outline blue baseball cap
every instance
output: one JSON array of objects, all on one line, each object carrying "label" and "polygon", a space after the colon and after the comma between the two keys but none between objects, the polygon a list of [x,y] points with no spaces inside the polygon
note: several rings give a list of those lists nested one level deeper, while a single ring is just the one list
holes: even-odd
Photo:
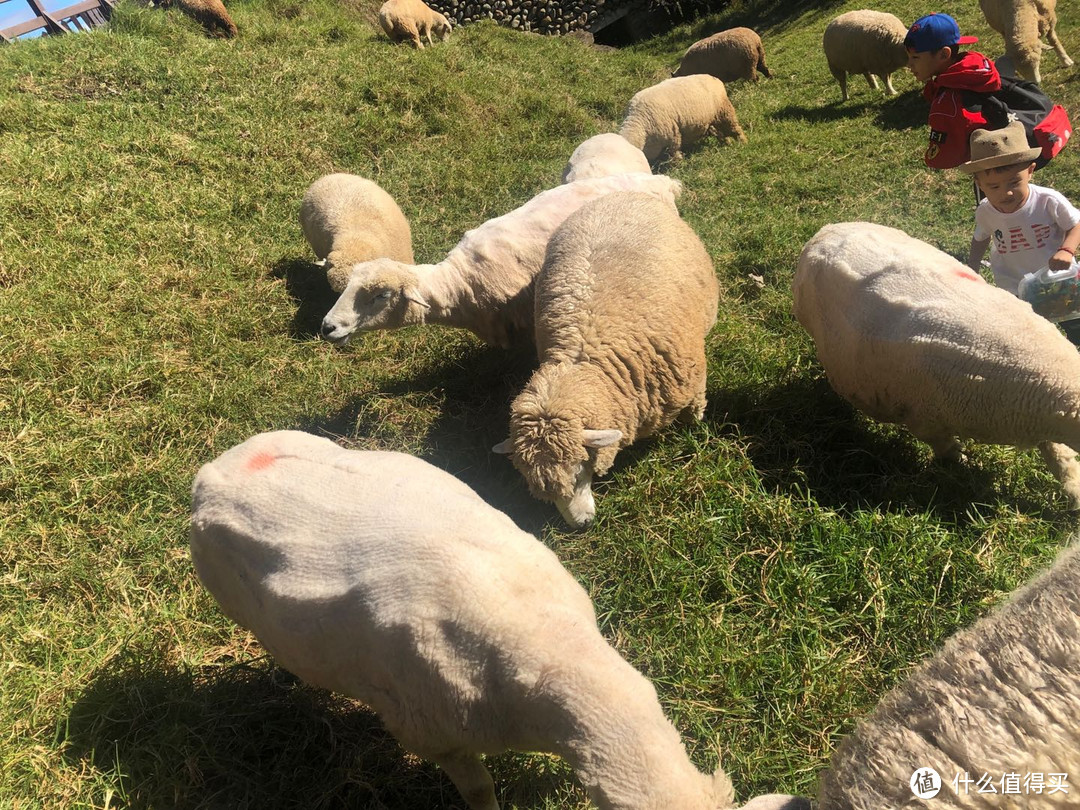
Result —
[{"label": "blue baseball cap", "polygon": [[935,13],[920,18],[913,23],[909,29],[904,42],[905,47],[916,52],[933,52],[945,47],[975,43],[978,39],[972,36],[961,36],[958,25],[954,18],[946,14],[940,13]]}]

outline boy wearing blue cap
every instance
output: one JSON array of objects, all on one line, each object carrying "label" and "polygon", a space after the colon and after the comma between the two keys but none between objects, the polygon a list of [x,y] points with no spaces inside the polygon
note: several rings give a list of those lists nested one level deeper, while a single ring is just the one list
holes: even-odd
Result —
[{"label": "boy wearing blue cap", "polygon": [[977,42],[977,37],[961,36],[957,22],[950,15],[937,13],[925,16],[915,21],[910,28],[904,42],[908,55],[908,68],[918,80],[925,82],[923,94],[930,104],[928,120],[930,129],[929,144],[924,154],[924,161],[928,167],[936,169],[954,168],[968,160],[969,138],[973,130],[986,127],[987,122],[982,113],[964,108],[965,92],[990,93],[1001,89],[1000,76],[992,61],[979,52],[962,52],[959,46]]}]

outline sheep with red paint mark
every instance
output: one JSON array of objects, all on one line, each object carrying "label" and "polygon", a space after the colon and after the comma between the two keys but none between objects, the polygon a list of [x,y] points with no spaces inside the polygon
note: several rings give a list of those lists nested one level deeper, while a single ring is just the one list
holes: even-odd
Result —
[{"label": "sheep with red paint mark", "polygon": [[[195,571],[227,616],[252,631],[279,663],[307,682],[364,701],[405,748],[440,765],[472,810],[499,810],[492,779],[480,756],[510,750],[553,752],[568,760],[600,810],[723,810],[732,806],[732,785],[723,770],[702,774],[692,763],[650,684],[600,634],[590,597],[545,545],[522,530],[458,479],[419,459],[401,453],[345,450],[327,439],[292,430],[255,435],[202,467],[193,485],[190,542]],[[746,805],[753,810],[797,810],[786,798],[765,796]]]},{"label": "sheep with red paint mark", "polygon": [[1050,470],[1058,477],[1073,508],[1080,508],[1080,468],[1074,448],[1080,447],[1080,352],[1048,321],[1035,313],[1029,304],[992,285],[951,256],[899,230],[866,222],[849,222],[824,226],[803,248],[793,283],[794,314],[814,340],[819,360],[836,392],[873,419],[905,425],[915,437],[929,444],[937,458],[962,460],[958,437],[1025,448],[1037,445]]}]

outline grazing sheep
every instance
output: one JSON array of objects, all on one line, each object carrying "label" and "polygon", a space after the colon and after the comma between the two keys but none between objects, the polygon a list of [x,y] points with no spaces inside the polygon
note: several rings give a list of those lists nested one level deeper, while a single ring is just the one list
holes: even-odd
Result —
[{"label": "grazing sheep", "polygon": [[720,32],[696,42],[687,49],[678,68],[671,74],[676,77],[697,74],[709,74],[725,82],[741,79],[747,79],[754,82],[758,80],[758,70],[769,79],[773,75],[766,66],[764,49],[759,35],[749,28],[739,27]]},{"label": "grazing sheep", "polygon": [[151,7],[157,5],[163,8],[175,7],[201,24],[207,32],[230,38],[237,36],[238,30],[221,0],[159,0],[155,3],[151,0],[147,5]]},{"label": "grazing sheep", "polygon": [[616,191],[642,191],[664,200],[673,207],[682,184],[663,175],[635,173],[568,183],[541,193],[514,211],[490,220],[468,232],[439,264],[411,266],[385,258],[355,265],[344,292],[322,321],[322,338],[341,346],[357,330],[393,329],[433,322],[467,329],[489,344],[505,347],[531,338],[533,325],[533,279],[542,266],[548,239],[565,218],[586,202]]},{"label": "grazing sheep", "polygon": [[862,221],[824,226],[803,248],[794,280],[794,315],[813,337],[821,363],[835,392],[874,419],[905,425],[915,437],[929,443],[936,457],[961,460],[959,437],[1026,448],[1037,444],[1049,468],[1059,478],[1073,508],[1080,506],[1080,467],[1071,448],[1080,447],[1080,354],[1054,326],[1013,295],[988,283],[954,258],[898,230]]},{"label": "grazing sheep", "polygon": [[[1051,774],[1080,774],[1080,636],[1080,549],[1066,550],[1051,569],[1020,590],[992,614],[948,640],[941,651],[922,664],[880,702],[876,710],[841,744],[821,779],[818,808],[822,810],[872,810],[905,807],[950,808],[1022,807],[1026,810],[1062,810],[1079,807],[1074,783],[1065,783],[1069,792],[1050,791]],[[940,778],[940,792],[925,803],[914,800],[910,783],[914,774],[933,768]],[[1032,773],[1045,776],[1046,789],[1040,793],[1029,791],[1023,781]],[[990,795],[962,779],[980,780],[987,774],[997,795]],[[1005,795],[1003,780],[1009,773],[1018,776],[1015,795]]]},{"label": "grazing sheep", "polygon": [[[202,467],[194,481],[190,540],[192,560],[200,579],[231,619],[253,632],[278,663],[308,683],[359,699],[371,707],[404,748],[441,766],[472,810],[498,810],[493,782],[479,755],[512,750],[553,752],[569,760],[597,807],[615,810],[717,810],[732,805],[732,785],[723,770],[703,775],[689,761],[675,727],[666,719],[653,686],[614,650],[599,632],[591,600],[550,550],[452,476],[419,459],[399,453],[345,450],[327,439],[291,430],[256,435]],[[770,796],[755,801],[754,810],[786,806]]]},{"label": "grazing sheep", "polygon": [[650,165],[643,152],[617,133],[605,133],[588,138],[574,150],[563,173],[563,183],[627,173],[651,173]]},{"label": "grazing sheep", "polygon": [[680,158],[682,149],[690,147],[707,135],[712,134],[725,141],[729,138],[745,142],[746,138],[722,81],[706,73],[668,79],[638,92],[630,101],[619,132],[626,140],[643,151],[650,163],[657,163],[664,154],[673,161]]},{"label": "grazing sheep", "polygon": [[554,502],[568,524],[586,526],[596,515],[590,480],[608,471],[620,449],[676,420],[701,419],[706,403],[705,336],[716,320],[719,289],[712,263],[701,241],[670,204],[642,194],[618,192],[584,206],[564,222],[551,238],[544,265],[536,281],[536,342],[541,365],[511,405],[510,437],[493,449],[509,454],[535,497]]},{"label": "grazing sheep", "polygon": [[979,0],[980,6],[989,26],[1003,36],[1005,43],[1005,53],[1021,77],[1037,82],[1041,82],[1040,63],[1042,45],[1039,38],[1045,37],[1056,53],[1065,67],[1070,66],[1074,63],[1065,50],[1056,33],[1056,0]]},{"label": "grazing sheep", "polygon": [[858,10],[842,14],[827,24],[823,37],[823,47],[830,72],[840,85],[843,100],[848,101],[847,74],[863,74],[871,88],[876,90],[878,86],[875,76],[882,77],[888,95],[897,94],[891,82],[891,74],[907,65],[907,53],[903,43],[907,33],[907,26],[893,14],[869,10]]},{"label": "grazing sheep", "polygon": [[442,41],[448,40],[451,32],[451,24],[445,16],[431,8],[420,0],[388,0],[380,7],[378,15],[380,26],[389,38],[396,43],[408,40],[418,49],[423,49],[422,37],[426,38],[429,45],[433,45],[432,32]]},{"label": "grazing sheep", "polygon": [[323,261],[330,287],[339,294],[345,289],[351,269],[355,264],[377,258],[386,257],[408,264],[414,261],[409,223],[392,197],[372,181],[348,173],[333,173],[319,178],[305,192],[299,214],[300,224],[306,239],[319,259]]}]

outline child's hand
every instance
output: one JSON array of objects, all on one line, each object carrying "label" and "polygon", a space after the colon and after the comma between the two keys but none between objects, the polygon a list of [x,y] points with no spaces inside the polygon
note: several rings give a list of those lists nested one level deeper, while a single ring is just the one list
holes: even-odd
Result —
[{"label": "child's hand", "polygon": [[1049,259],[1049,268],[1056,271],[1066,269],[1070,267],[1074,258],[1072,254],[1064,250],[1059,250]]}]

